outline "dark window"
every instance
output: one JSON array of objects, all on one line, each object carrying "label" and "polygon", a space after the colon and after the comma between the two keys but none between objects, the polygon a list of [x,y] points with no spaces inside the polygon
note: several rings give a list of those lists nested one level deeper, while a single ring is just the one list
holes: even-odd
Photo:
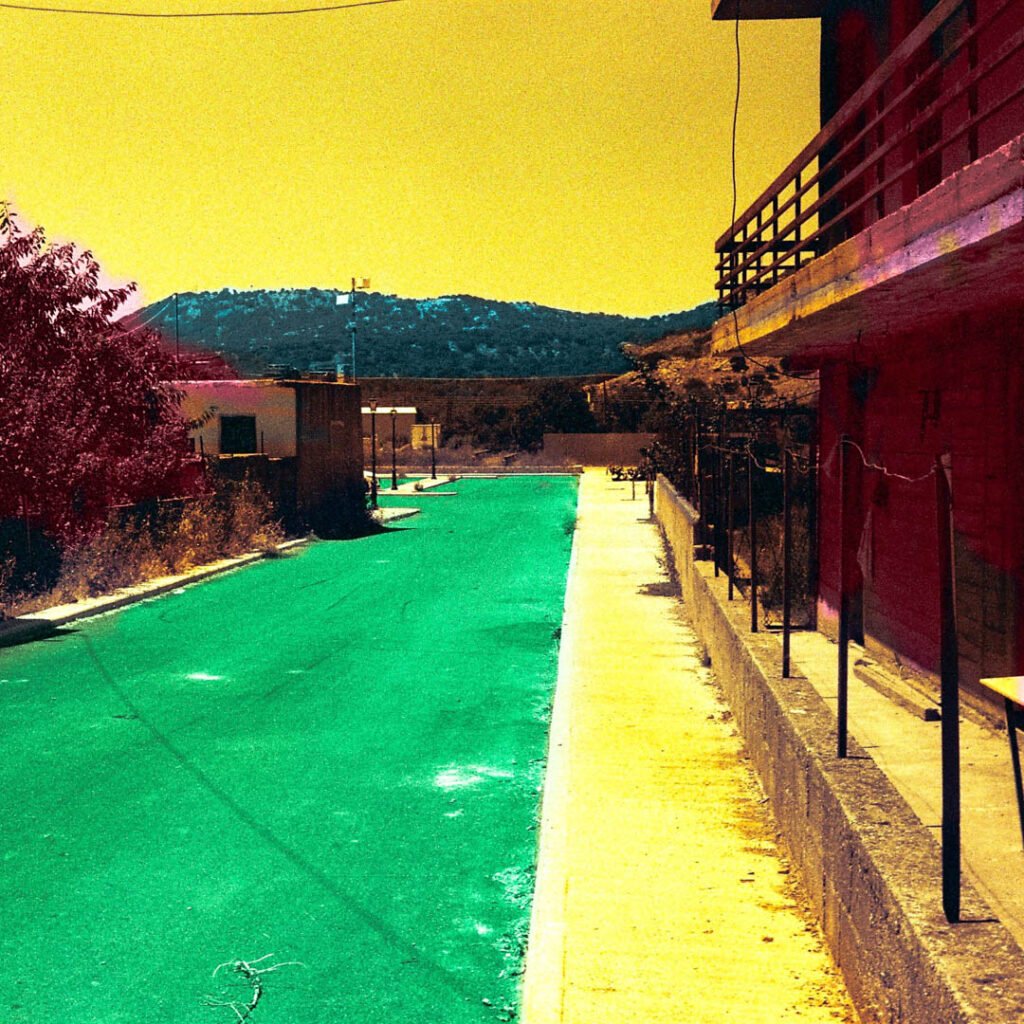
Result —
[{"label": "dark window", "polygon": [[220,420],[221,427],[220,446],[220,454],[244,454],[257,452],[256,439],[256,417],[249,415],[221,415]]}]

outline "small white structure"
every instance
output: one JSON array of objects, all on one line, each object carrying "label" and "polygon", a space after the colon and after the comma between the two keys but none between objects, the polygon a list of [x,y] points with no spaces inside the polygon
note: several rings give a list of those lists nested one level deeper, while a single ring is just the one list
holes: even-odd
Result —
[{"label": "small white structure", "polygon": [[190,430],[195,450],[210,455],[245,454],[262,453],[274,458],[295,456],[297,452],[296,423],[296,390],[272,380],[204,380],[176,382],[176,386],[184,392],[181,408],[184,416],[193,425]]}]

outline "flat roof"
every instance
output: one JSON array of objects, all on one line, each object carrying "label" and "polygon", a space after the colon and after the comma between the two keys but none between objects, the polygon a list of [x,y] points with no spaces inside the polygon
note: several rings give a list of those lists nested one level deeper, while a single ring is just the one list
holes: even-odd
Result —
[{"label": "flat roof", "polygon": [[740,20],[759,20],[817,18],[822,16],[824,0],[712,0],[711,7],[712,20],[727,21],[736,20],[738,12]]}]

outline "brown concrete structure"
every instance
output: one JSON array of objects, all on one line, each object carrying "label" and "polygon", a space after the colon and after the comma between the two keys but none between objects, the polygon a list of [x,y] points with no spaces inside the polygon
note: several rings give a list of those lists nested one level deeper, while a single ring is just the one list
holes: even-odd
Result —
[{"label": "brown concrete structure", "polygon": [[211,457],[214,470],[230,480],[250,476],[266,487],[291,528],[310,528],[326,538],[350,531],[365,501],[359,389],[356,385],[316,380],[181,381],[177,386],[184,392],[183,412],[194,423],[191,432],[196,449]]}]

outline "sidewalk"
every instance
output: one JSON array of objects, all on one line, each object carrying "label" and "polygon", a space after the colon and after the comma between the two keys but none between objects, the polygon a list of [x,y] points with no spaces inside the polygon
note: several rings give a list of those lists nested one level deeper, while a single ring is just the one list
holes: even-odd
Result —
[{"label": "sidewalk", "polygon": [[[1024,947],[1024,893],[1019,881],[1024,860],[1007,735],[984,723],[973,714],[960,720],[962,869],[1013,937]],[[850,650],[848,706],[849,733],[876,763],[925,826],[938,833],[941,823],[941,774],[940,721],[925,721],[921,710],[914,709],[914,697],[922,706],[928,702],[898,680],[890,678],[854,644]],[[793,633],[792,655],[796,671],[803,674],[835,712],[837,701],[838,646],[819,633]],[[869,661],[871,674],[884,680],[886,687],[898,693],[905,690],[911,699],[902,705],[864,680],[857,669],[859,662]]]},{"label": "sidewalk", "polygon": [[602,471],[588,471],[581,477],[574,559],[570,573],[544,795],[540,855],[523,994],[525,1024],[614,1022],[628,1024],[833,1022],[853,1019],[841,982],[794,892],[792,876],[777,847],[767,810],[692,630],[680,617],[680,605],[663,567],[661,539],[641,490],[634,502],[629,483],[612,483]]}]

